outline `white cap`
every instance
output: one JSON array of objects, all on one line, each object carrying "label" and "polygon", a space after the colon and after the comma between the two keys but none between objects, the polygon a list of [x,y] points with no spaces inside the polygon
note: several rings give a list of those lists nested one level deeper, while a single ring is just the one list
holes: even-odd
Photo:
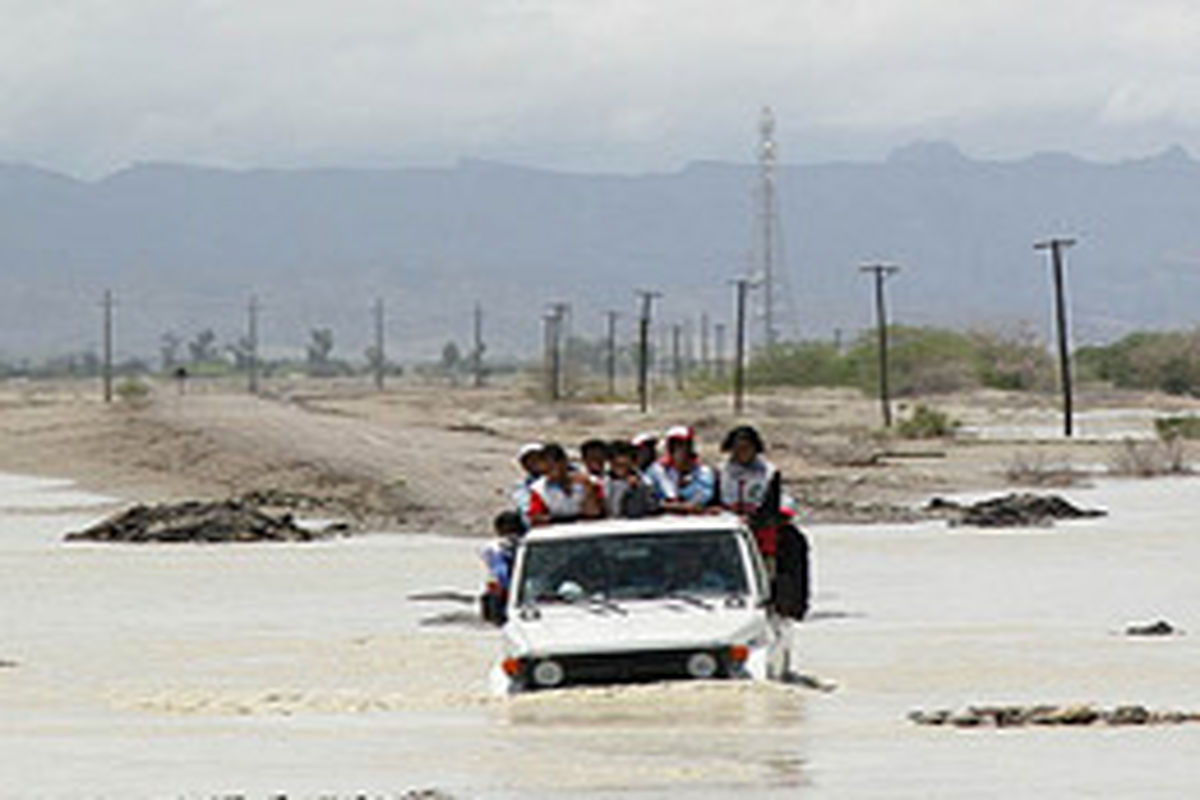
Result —
[{"label": "white cap", "polygon": [[658,442],[658,434],[651,431],[643,431],[632,438],[631,443],[636,446],[641,446],[645,444],[653,444]]},{"label": "white cap", "polygon": [[676,425],[669,428],[666,432],[665,437],[668,441],[675,440],[681,440],[692,441],[694,438],[694,431],[690,426],[682,425]]},{"label": "white cap", "polygon": [[518,463],[522,462],[527,456],[541,452],[544,446],[541,442],[530,442],[521,446],[517,453],[516,459]]}]

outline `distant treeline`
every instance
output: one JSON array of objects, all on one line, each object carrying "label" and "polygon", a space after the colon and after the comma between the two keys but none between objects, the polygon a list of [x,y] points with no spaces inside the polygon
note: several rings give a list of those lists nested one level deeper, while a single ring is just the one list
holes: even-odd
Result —
[{"label": "distant treeline", "polygon": [[[937,394],[981,387],[1017,391],[1050,389],[1057,385],[1057,364],[1048,349],[1030,334],[1005,334],[982,331],[961,332],[935,328],[897,326],[889,328],[889,379],[896,396]],[[1164,332],[1136,332],[1108,345],[1080,347],[1073,355],[1076,377],[1081,382],[1103,382],[1118,388],[1161,391],[1171,394],[1200,396],[1200,330]],[[751,385],[846,386],[873,393],[878,385],[878,352],[876,334],[868,331],[844,349],[825,342],[784,343],[769,352],[758,352],[750,362],[747,376]]]},{"label": "distant treeline", "polygon": [[[930,327],[890,326],[889,331],[889,379],[893,396],[920,396],[983,388],[1013,391],[1048,391],[1058,386],[1057,364],[1048,347],[1031,332],[961,331]],[[1200,329],[1193,331],[1137,332],[1109,345],[1080,347],[1072,356],[1078,382],[1102,382],[1120,388],[1200,396]],[[750,386],[851,387],[873,394],[878,388],[878,342],[875,331],[866,331],[843,346],[827,341],[783,342],[770,349],[757,349],[748,360],[747,381]],[[247,371],[250,348],[243,339],[221,345],[208,329],[187,340],[169,333],[163,336],[158,359],[125,358],[113,365],[118,376],[169,375],[182,366],[193,376],[223,376]],[[335,356],[332,330],[312,329],[303,358],[260,358],[261,376],[296,374],[320,377],[369,375],[381,359],[372,347],[353,361]],[[96,377],[101,373],[101,361],[94,352],[81,352],[37,360],[0,358],[0,378]],[[573,337],[565,343],[563,357],[568,372],[597,376],[604,374],[607,359],[606,342]],[[474,355],[447,341],[439,360],[413,365],[414,375],[457,381],[472,372]],[[685,385],[705,391],[724,391],[730,378],[730,364],[722,371],[714,360],[705,365],[690,353],[681,361]],[[622,342],[616,352],[617,373],[628,377],[636,367],[636,347]],[[671,380],[670,355],[652,343],[649,350],[660,380]],[[522,367],[515,362],[481,363],[485,375],[511,374]],[[384,360],[385,374],[401,375],[400,366]],[[543,367],[540,362],[525,365],[537,371]]]},{"label": "distant treeline", "polygon": [[[889,380],[893,394],[900,396],[937,394],[982,387],[1010,390],[1040,390],[1053,387],[1055,379],[1054,363],[1046,349],[1029,333],[1006,334],[983,331],[962,332],[928,327],[893,326],[889,328]],[[843,386],[874,393],[879,381],[878,341],[874,332],[865,332],[844,348],[829,342],[782,343],[769,351],[759,351],[750,362],[747,375],[750,385]]]},{"label": "distant treeline", "polygon": [[1193,331],[1137,332],[1107,346],[1081,348],[1075,355],[1082,375],[1123,388],[1158,390],[1175,395],[1200,395],[1200,330]]}]

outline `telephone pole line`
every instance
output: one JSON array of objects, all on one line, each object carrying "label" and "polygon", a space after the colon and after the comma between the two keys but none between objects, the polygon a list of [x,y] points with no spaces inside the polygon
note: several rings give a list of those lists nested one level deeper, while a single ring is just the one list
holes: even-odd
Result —
[{"label": "telephone pole line", "polygon": [[377,297],[372,306],[373,330],[373,345],[371,349],[371,365],[374,385],[377,391],[383,391],[385,383],[386,353],[385,348],[385,304],[383,298]]},{"label": "telephone pole line", "polygon": [[564,329],[569,330],[566,323],[571,307],[569,303],[561,302],[550,303],[549,324],[551,348],[551,370],[553,383],[551,391],[551,398],[557,401],[567,393],[567,380],[566,373],[570,364],[566,363],[569,359],[569,334],[564,343]]},{"label": "telephone pole line", "polygon": [[888,357],[888,328],[884,289],[885,280],[899,271],[899,266],[881,263],[864,265],[859,268],[861,273],[873,273],[875,281],[875,302],[878,333],[879,367],[879,387],[881,408],[885,427],[892,427],[892,416],[889,392]]},{"label": "telephone pole line", "polygon": [[735,414],[742,414],[744,407],[745,375],[746,323],[746,300],[748,291],[754,284],[750,279],[742,277],[733,281],[735,288],[735,354],[733,384],[733,402]]},{"label": "telephone pole line", "polygon": [[105,289],[102,303],[103,311],[103,361],[102,368],[103,390],[103,398],[105,403],[111,403],[113,396],[113,309],[114,303],[111,290]]},{"label": "telephone pole line", "polygon": [[1036,250],[1050,250],[1055,297],[1055,309],[1062,390],[1063,396],[1064,436],[1070,439],[1073,435],[1073,391],[1070,356],[1068,326],[1064,281],[1064,272],[1063,251],[1077,243],[1074,238],[1056,237],[1033,244]]},{"label": "telephone pole line", "polygon": [[560,381],[559,377],[560,365],[560,357],[558,341],[558,333],[559,319],[553,311],[547,311],[542,316],[544,335],[546,386],[548,396],[553,401],[558,401],[560,397]]},{"label": "telephone pole line", "polygon": [[714,347],[715,373],[718,378],[724,378],[725,374],[725,346],[726,324],[717,322],[714,326]]},{"label": "telephone pole line", "polygon": [[653,301],[662,297],[662,293],[650,290],[636,290],[636,294],[641,300],[641,310],[639,322],[638,392],[640,409],[642,413],[647,413],[649,406],[649,341]]},{"label": "telephone pole line", "polygon": [[473,379],[475,388],[481,388],[484,383],[483,356],[486,347],[483,340],[483,310],[480,303],[476,302],[474,309],[474,317],[473,334],[474,344],[472,356]]},{"label": "telephone pole line", "polygon": [[248,378],[248,390],[253,395],[257,395],[259,391],[258,324],[258,313],[260,308],[257,297],[252,295],[249,301],[247,309],[248,316],[247,325],[247,356]]},{"label": "telephone pole line", "polygon": [[609,397],[616,397],[616,323],[620,313],[615,310],[610,310],[606,312],[607,321],[606,342],[606,355],[607,389]]},{"label": "telephone pole line", "polygon": [[683,379],[683,367],[681,349],[682,326],[677,323],[672,325],[671,330],[671,337],[672,369],[675,387],[676,391],[682,391],[684,386]]}]

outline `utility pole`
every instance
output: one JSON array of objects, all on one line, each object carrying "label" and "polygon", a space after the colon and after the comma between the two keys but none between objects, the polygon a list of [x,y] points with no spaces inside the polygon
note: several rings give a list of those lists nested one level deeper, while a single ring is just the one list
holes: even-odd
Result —
[{"label": "utility pole", "polygon": [[561,382],[560,378],[561,366],[561,355],[559,341],[561,318],[555,311],[548,311],[543,315],[544,331],[546,350],[546,376],[548,393],[552,401],[558,401],[561,397]]},{"label": "utility pole", "polygon": [[700,355],[701,367],[705,375],[709,374],[711,369],[710,348],[710,319],[707,311],[701,312],[700,323]]},{"label": "utility pole", "polygon": [[481,388],[484,383],[483,356],[486,348],[483,339],[483,312],[481,304],[476,302],[474,309],[473,339],[474,343],[472,355],[473,380],[475,388]]},{"label": "utility pole", "polygon": [[569,316],[571,309],[570,304],[565,302],[555,302],[550,305],[550,313],[553,319],[551,327],[552,331],[552,372],[555,384],[551,394],[554,400],[560,399],[567,393],[570,350]]},{"label": "utility pole", "polygon": [[737,415],[742,414],[744,408],[746,324],[746,299],[748,290],[754,285],[749,278],[739,278],[733,281],[735,288],[735,318],[736,322],[735,343],[735,353],[733,387],[734,393],[734,410]]},{"label": "utility pole", "polygon": [[673,324],[671,328],[672,356],[672,370],[676,391],[683,391],[683,368],[681,348],[682,326],[678,324]]},{"label": "utility pole", "polygon": [[724,378],[725,374],[725,342],[726,326],[722,323],[716,323],[714,326],[714,349],[715,371],[718,378]]},{"label": "utility pole", "polygon": [[1063,393],[1064,436],[1070,439],[1073,435],[1073,392],[1070,357],[1068,327],[1064,281],[1063,251],[1077,243],[1073,238],[1058,237],[1035,243],[1034,248],[1038,250],[1050,250],[1055,294],[1055,308],[1062,389]]},{"label": "utility pole", "polygon": [[878,333],[879,367],[879,387],[881,408],[885,427],[892,427],[892,416],[890,404],[888,376],[888,335],[884,288],[885,279],[899,271],[899,266],[881,263],[860,266],[860,272],[873,274],[875,278],[875,302]]},{"label": "utility pole", "polygon": [[111,290],[105,289],[102,303],[103,311],[103,363],[102,367],[103,389],[103,398],[105,403],[111,403],[113,396],[113,309],[114,303]]},{"label": "utility pole", "polygon": [[636,294],[641,300],[641,311],[639,319],[639,334],[638,387],[639,402],[641,413],[647,413],[649,406],[649,341],[653,301],[663,295],[659,292],[650,290],[637,290]]},{"label": "utility pole", "polygon": [[619,314],[616,310],[610,310],[606,312],[607,319],[606,354],[607,388],[609,397],[616,397],[616,324]]},{"label": "utility pole", "polygon": [[247,306],[247,343],[248,391],[253,395],[257,395],[259,391],[258,329],[258,313],[260,307],[256,296],[252,295]]},{"label": "utility pole", "polygon": [[374,332],[373,374],[375,389],[381,392],[384,388],[386,360],[385,343],[385,307],[383,298],[376,298],[373,308]]}]

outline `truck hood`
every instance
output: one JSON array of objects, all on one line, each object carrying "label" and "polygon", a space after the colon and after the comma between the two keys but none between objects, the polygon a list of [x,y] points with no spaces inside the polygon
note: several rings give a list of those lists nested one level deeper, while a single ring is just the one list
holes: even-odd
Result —
[{"label": "truck hood", "polygon": [[639,600],[621,602],[620,607],[624,614],[598,605],[543,605],[538,607],[539,618],[522,619],[519,613],[513,614],[504,629],[507,650],[514,656],[562,655],[660,649],[677,649],[749,642],[763,637],[768,628],[765,612],[754,607],[729,608],[720,600],[711,601],[709,610],[677,600]]}]

